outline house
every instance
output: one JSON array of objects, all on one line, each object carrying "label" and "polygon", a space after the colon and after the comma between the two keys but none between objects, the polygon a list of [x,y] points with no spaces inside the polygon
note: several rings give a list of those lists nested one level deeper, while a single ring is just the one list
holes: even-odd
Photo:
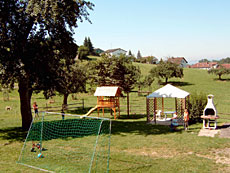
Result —
[{"label": "house", "polygon": [[230,69],[230,64],[221,64],[217,67],[222,66],[223,68]]},{"label": "house", "polygon": [[201,62],[194,64],[188,67],[191,68],[205,69],[208,70],[213,68],[217,68],[218,67],[218,63],[216,62]]},{"label": "house", "polygon": [[167,61],[177,64],[181,67],[183,68],[186,67],[188,62],[187,61],[184,57],[171,57],[173,58],[168,58],[168,60]]},{"label": "house", "polygon": [[124,50],[120,48],[116,48],[118,49],[110,49],[105,51],[104,53],[109,56],[121,56],[119,55],[124,54],[125,55],[127,51]]},{"label": "house", "polygon": [[96,54],[100,54],[104,52],[105,51],[99,48],[95,48],[94,51]]}]

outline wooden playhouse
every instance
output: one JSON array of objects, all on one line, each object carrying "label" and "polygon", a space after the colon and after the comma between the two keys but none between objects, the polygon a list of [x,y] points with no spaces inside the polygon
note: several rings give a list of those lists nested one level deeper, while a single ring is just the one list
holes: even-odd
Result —
[{"label": "wooden playhouse", "polygon": [[111,86],[103,86],[101,87],[97,87],[95,92],[94,95],[95,96],[97,96],[97,105],[96,107],[98,111],[98,117],[99,115],[99,110],[102,109],[103,113],[103,117],[104,115],[104,108],[110,108],[114,113],[114,119],[116,119],[116,108],[118,108],[119,115],[120,117],[120,105],[119,98],[121,95],[121,89],[119,87]]}]

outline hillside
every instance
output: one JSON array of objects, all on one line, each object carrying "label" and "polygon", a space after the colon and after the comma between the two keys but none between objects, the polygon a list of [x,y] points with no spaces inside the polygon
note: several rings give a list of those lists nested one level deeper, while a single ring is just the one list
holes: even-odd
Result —
[{"label": "hillside", "polygon": [[[171,132],[168,126],[155,125],[146,123],[146,95],[138,96],[136,92],[131,92],[131,115],[128,119],[126,115],[125,106],[126,99],[121,97],[121,117],[115,121],[111,115],[109,110],[105,110],[105,117],[112,118],[112,129],[110,149],[110,165],[109,167],[111,172],[202,172],[206,173],[213,172],[229,172],[230,167],[229,156],[230,141],[226,138],[216,137],[212,138],[208,137],[199,137],[198,134],[203,124],[196,124],[190,125],[188,131],[184,131],[182,127],[178,127],[177,132]],[[0,96],[0,108],[1,118],[0,125],[0,145],[1,165],[0,172],[39,172],[41,171],[16,164],[26,136],[26,133],[21,130],[20,104],[17,89],[9,93],[9,101],[3,101],[3,92]],[[191,93],[196,92],[201,92],[214,95],[214,101],[221,119],[218,120],[218,126],[222,125],[230,122],[230,94],[229,89],[230,87],[229,76],[225,76],[224,80],[220,81],[216,79],[217,77],[213,75],[209,75],[206,70],[190,69],[184,69],[184,79],[169,79],[170,83]],[[78,114],[86,113],[90,108],[95,106],[97,102],[92,93],[82,93],[76,95],[76,101],[69,97],[68,103],[80,103],[84,100],[84,109],[79,104],[79,108],[72,109],[69,113]],[[54,103],[50,104],[40,92],[39,94],[33,94],[32,101],[37,101],[40,110],[44,107],[60,107],[62,103],[62,97],[59,95],[53,98]],[[55,152],[55,159],[57,160],[63,156],[61,153],[66,150],[74,150],[70,147],[74,140],[68,139],[63,144],[61,152]],[[145,76],[154,65],[134,63],[140,68]],[[64,164],[64,160],[60,159],[62,164],[61,166],[57,164],[56,171],[62,173],[64,168],[68,169],[67,164]],[[152,86],[152,91],[162,86],[155,81]],[[58,139],[53,141],[53,145],[64,140]],[[44,141],[44,146],[49,149],[45,152],[50,152],[51,150]],[[10,106],[12,110],[6,110],[5,106]],[[91,116],[98,116],[96,110]],[[46,162],[46,156],[42,161]],[[146,87],[144,90],[148,90]]]}]

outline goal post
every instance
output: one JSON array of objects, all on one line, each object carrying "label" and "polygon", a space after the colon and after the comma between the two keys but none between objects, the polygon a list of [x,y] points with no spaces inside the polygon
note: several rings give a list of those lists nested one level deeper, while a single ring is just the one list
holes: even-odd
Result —
[{"label": "goal post", "polygon": [[111,129],[111,119],[92,117],[85,117],[83,120],[80,115],[76,115],[60,113],[43,112],[39,117],[34,117],[29,130],[18,160],[18,163],[44,171],[57,172],[109,172],[110,143]]}]

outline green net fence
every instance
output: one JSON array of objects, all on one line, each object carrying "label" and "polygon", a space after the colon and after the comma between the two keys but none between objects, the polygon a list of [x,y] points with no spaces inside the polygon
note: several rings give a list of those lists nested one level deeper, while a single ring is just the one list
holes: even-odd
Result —
[{"label": "green net fence", "polygon": [[82,119],[77,115],[53,113],[44,112],[40,117],[34,118],[29,131],[20,155],[19,158],[18,163],[34,168],[45,171],[56,172],[109,172],[110,133],[111,135],[111,120],[102,118],[89,117]]}]

